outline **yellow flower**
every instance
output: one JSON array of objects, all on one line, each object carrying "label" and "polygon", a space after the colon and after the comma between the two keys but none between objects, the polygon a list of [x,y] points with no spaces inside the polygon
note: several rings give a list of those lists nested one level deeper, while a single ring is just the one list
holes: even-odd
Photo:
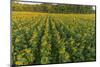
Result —
[{"label": "yellow flower", "polygon": [[18,65],[22,65],[23,63],[19,61],[16,61],[15,64]]},{"label": "yellow flower", "polygon": [[26,49],[24,50],[26,53],[30,53],[32,51],[30,49]]}]

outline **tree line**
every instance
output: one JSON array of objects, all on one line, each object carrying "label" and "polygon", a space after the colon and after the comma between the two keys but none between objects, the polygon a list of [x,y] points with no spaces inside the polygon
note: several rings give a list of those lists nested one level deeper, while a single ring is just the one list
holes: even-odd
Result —
[{"label": "tree line", "polygon": [[67,4],[68,5],[64,4],[48,4],[50,3],[45,4],[47,3],[43,4],[45,3],[39,4],[26,4],[14,3],[13,1],[12,6],[12,10],[15,11],[25,11],[36,12],[40,12],[53,13],[79,13],[84,14],[91,13],[95,13],[95,10],[93,10],[93,6],[85,5],[73,5],[69,4],[71,5]]}]

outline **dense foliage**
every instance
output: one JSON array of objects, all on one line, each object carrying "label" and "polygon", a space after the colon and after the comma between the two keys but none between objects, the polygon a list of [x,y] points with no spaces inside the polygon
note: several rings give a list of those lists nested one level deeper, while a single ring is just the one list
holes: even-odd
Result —
[{"label": "dense foliage", "polygon": [[95,15],[93,14],[55,14],[43,13],[25,12],[13,12],[12,15],[12,59],[14,65],[20,65],[37,64],[46,64],[57,63],[72,62],[89,61],[95,61],[96,59],[96,44],[95,24]]},{"label": "dense foliage", "polygon": [[95,13],[95,10],[93,10],[93,6],[81,5],[74,5],[62,4],[58,5],[60,4],[52,4],[46,3],[48,4],[44,3],[46,4],[41,3],[43,4],[37,4],[39,3],[35,4],[34,3],[32,4],[21,4],[17,2],[18,3],[12,3],[12,10],[15,11],[25,11],[38,12],[44,12],[48,13],[46,12],[51,13],[76,13],[74,14],[79,13],[84,14],[91,13]]}]

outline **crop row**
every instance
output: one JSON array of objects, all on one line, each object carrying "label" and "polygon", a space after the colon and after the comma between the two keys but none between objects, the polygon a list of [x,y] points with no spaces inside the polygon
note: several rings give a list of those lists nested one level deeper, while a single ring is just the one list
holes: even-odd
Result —
[{"label": "crop row", "polygon": [[76,15],[70,14],[72,15],[48,14],[38,14],[36,15],[32,14],[32,16],[27,15],[23,14],[25,15],[17,16],[19,15],[15,15],[11,18],[13,19],[12,22],[12,59],[13,59],[12,61],[14,65],[19,65],[36,64],[47,64],[56,63],[73,62],[90,61],[94,61],[96,58],[95,51],[96,53],[95,46],[95,20],[93,15],[89,16],[90,15]]}]

